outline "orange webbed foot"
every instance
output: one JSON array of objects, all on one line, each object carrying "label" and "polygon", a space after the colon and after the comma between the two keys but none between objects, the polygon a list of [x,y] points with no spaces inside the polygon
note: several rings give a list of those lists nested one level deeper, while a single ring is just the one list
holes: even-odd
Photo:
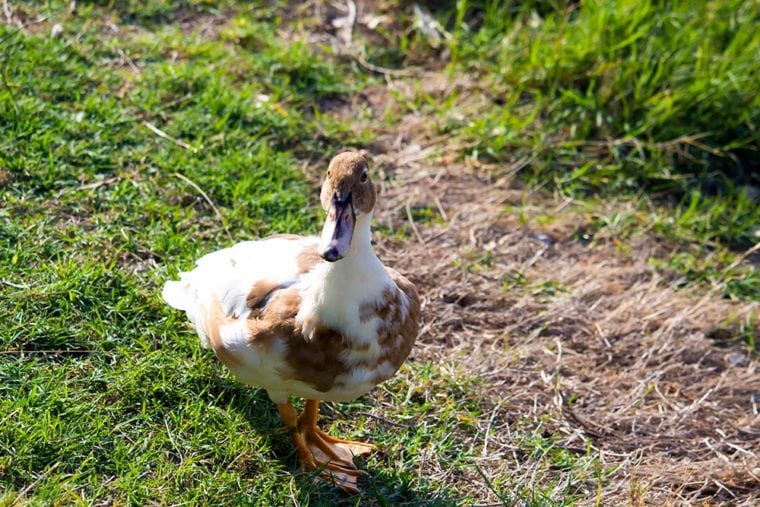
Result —
[{"label": "orange webbed foot", "polygon": [[322,431],[315,425],[318,414],[318,402],[311,400],[307,400],[304,412],[291,425],[288,421],[294,419],[288,411],[287,418],[283,411],[288,409],[279,408],[284,420],[292,430],[292,437],[302,469],[313,471],[319,471],[322,477],[333,480],[335,484],[347,492],[355,494],[359,492],[357,481],[359,477],[365,473],[357,468],[353,461],[354,456],[364,455],[376,450],[375,446],[367,443],[344,440],[333,437]]}]

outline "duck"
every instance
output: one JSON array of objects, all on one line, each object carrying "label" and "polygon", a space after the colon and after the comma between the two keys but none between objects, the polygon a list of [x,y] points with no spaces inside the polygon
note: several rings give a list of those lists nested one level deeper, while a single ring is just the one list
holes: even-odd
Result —
[{"label": "duck", "polygon": [[[338,154],[329,163],[319,197],[326,215],[320,236],[281,234],[254,241],[245,241],[201,257],[191,271],[179,273],[179,279],[166,281],[161,294],[168,305],[185,313],[199,335],[202,346],[209,348],[243,385],[263,388],[276,406],[281,419],[289,431],[301,468],[328,479],[348,493],[359,493],[357,479],[365,473],[357,468],[352,458],[377,450],[373,444],[339,439],[318,428],[320,402],[345,402],[358,398],[395,374],[409,355],[419,331],[420,300],[416,286],[396,270],[385,266],[375,253],[371,241],[371,224],[377,196],[364,155],[350,151]],[[305,399],[303,410],[299,415],[290,401],[291,396]]]}]

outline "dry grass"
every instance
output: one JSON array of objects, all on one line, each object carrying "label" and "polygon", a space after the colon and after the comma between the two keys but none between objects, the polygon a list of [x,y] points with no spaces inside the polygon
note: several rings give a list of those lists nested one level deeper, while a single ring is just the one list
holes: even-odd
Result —
[{"label": "dry grass", "polygon": [[[404,118],[366,150],[383,180],[377,223],[402,235],[376,234],[380,257],[409,275],[423,292],[425,322],[413,357],[451,365],[451,369],[476,374],[482,381],[483,416],[478,422],[484,438],[481,471],[487,477],[512,476],[515,483],[535,484],[536,463],[516,445],[513,432],[560,435],[563,450],[583,455],[591,451],[610,474],[601,482],[581,486],[589,503],[620,504],[672,504],[691,503],[755,505],[760,501],[760,414],[757,406],[760,390],[758,360],[739,339],[745,325],[754,326],[754,336],[760,334],[757,303],[732,302],[715,291],[676,292],[650,264],[650,258],[668,256],[668,244],[643,234],[624,246],[614,240],[583,241],[587,221],[580,207],[537,190],[525,190],[513,177],[528,161],[516,158],[510,166],[489,167],[474,161],[455,162],[462,147],[449,145],[445,136],[435,135],[426,117],[405,111],[400,102],[411,101],[416,91],[404,81],[388,73],[385,87],[372,87],[335,111],[358,124],[372,121],[375,129],[388,111]],[[416,70],[427,95],[442,98],[455,91],[461,103],[477,102],[482,94],[464,77],[449,78],[430,68]],[[471,485],[473,495],[491,503],[500,499],[483,487],[483,479],[470,470],[455,482]],[[450,484],[453,479],[431,459],[427,475]],[[561,492],[570,473],[559,469],[553,481]],[[427,220],[414,220],[418,210],[424,210]],[[357,110],[370,117],[357,121]]]},{"label": "dry grass", "polygon": [[[528,419],[534,426],[520,429],[561,435],[563,449],[580,454],[593,452],[610,475],[602,483],[585,485],[587,500],[600,499],[606,504],[707,502],[753,505],[760,501],[760,418],[757,407],[760,384],[757,361],[742,345],[724,346],[758,310],[758,304],[730,302],[713,293],[675,292],[647,262],[665,247],[651,238],[641,237],[623,249],[612,240],[586,244],[577,237],[585,223],[571,203],[517,188],[509,175],[496,179],[488,168],[450,163],[444,151],[431,158],[429,137],[415,117],[406,117],[400,129],[377,142],[369,153],[379,171],[386,177],[377,222],[390,229],[406,231],[402,239],[385,234],[375,236],[382,258],[410,275],[423,292],[425,322],[415,353],[416,357],[453,365],[482,379],[483,416],[478,422],[485,438],[480,466],[486,477],[523,476],[526,483],[535,472],[531,457],[519,452],[510,431]],[[425,210],[434,220],[414,220],[417,210]],[[484,494],[480,479],[472,476],[470,483]],[[557,488],[562,487],[564,471],[558,470]],[[536,215],[550,225],[537,226]]]}]

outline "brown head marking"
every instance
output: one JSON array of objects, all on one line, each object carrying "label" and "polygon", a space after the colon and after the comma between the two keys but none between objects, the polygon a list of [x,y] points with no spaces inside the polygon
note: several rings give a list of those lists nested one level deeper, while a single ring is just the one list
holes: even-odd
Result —
[{"label": "brown head marking", "polygon": [[343,152],[334,157],[328,167],[325,180],[322,186],[321,199],[323,209],[329,210],[333,198],[336,194],[342,199],[350,193],[353,205],[358,213],[369,213],[375,207],[376,195],[375,188],[369,176],[367,161],[359,152]]}]

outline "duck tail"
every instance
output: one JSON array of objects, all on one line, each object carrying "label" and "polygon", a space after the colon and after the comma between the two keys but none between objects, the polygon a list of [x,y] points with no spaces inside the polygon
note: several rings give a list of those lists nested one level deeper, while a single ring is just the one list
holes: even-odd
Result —
[{"label": "duck tail", "polygon": [[196,305],[196,295],[189,283],[181,281],[168,281],[163,285],[162,296],[165,302],[173,308],[187,312],[193,310]]}]

